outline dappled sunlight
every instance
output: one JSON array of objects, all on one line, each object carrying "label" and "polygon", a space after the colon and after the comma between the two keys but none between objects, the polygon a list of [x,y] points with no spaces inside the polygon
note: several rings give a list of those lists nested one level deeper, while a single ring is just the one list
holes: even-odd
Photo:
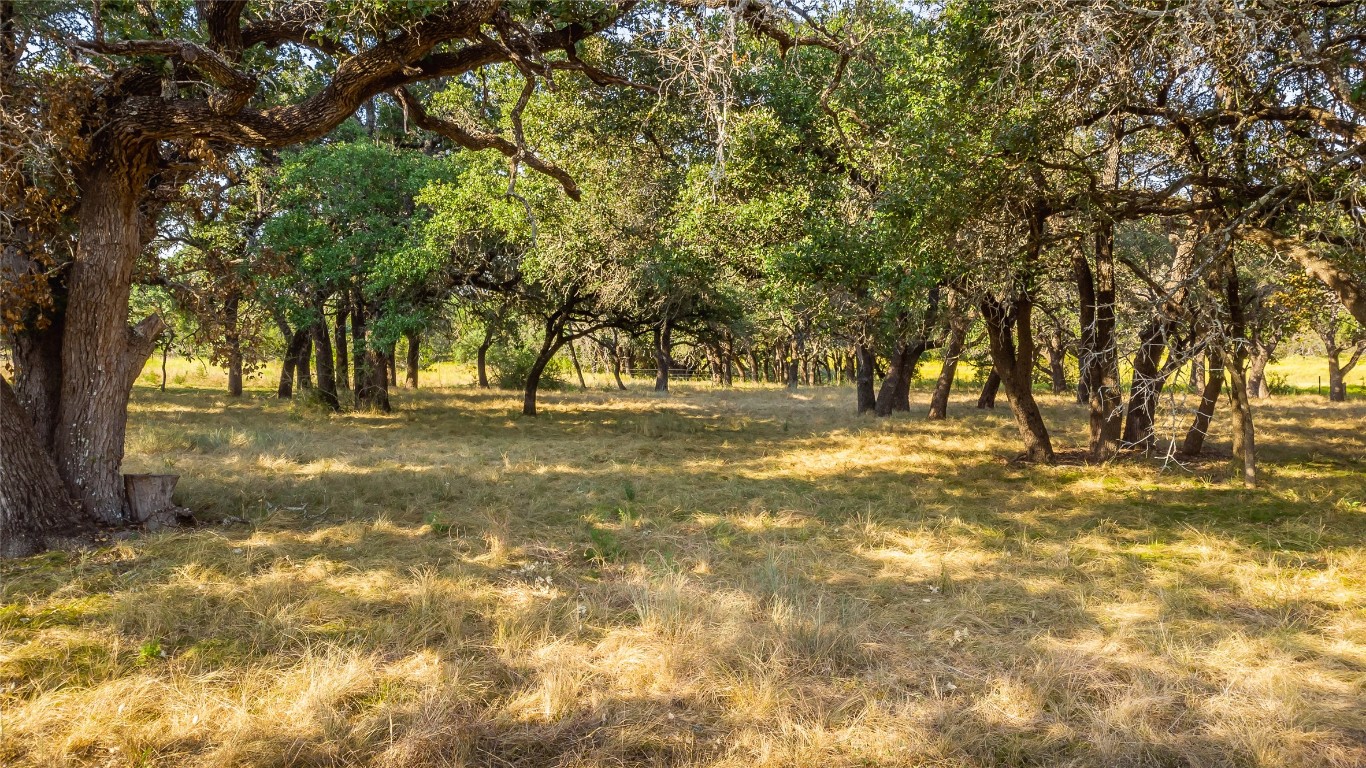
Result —
[{"label": "dappled sunlight", "polygon": [[[128,539],[90,553],[54,553],[6,564],[0,620],[0,699],[7,713],[0,757],[28,754],[32,765],[95,765],[141,754],[162,765],[256,765],[287,753],[295,763],[398,765],[445,755],[472,764],[552,764],[574,754],[584,764],[1048,764],[1064,753],[1075,764],[1348,765],[1366,762],[1360,696],[1366,681],[1366,520],[1360,500],[1361,441],[1345,435],[1318,442],[1311,432],[1336,426],[1291,402],[1265,405],[1266,489],[1243,491],[1221,461],[1178,472],[1144,461],[1047,467],[1013,464],[1013,425],[956,397],[946,423],[923,420],[924,391],[913,391],[914,412],[884,422],[852,416],[849,390],[714,389],[694,383],[676,393],[556,393],[539,420],[510,416],[516,398],[473,390],[399,392],[395,414],[329,416],[260,397],[221,412],[199,410],[217,396],[139,391],[129,444],[128,469],[180,473],[179,499],[207,521],[205,527]],[[1063,398],[1043,398],[1048,419],[1060,430],[1082,431],[1086,413]]]}]

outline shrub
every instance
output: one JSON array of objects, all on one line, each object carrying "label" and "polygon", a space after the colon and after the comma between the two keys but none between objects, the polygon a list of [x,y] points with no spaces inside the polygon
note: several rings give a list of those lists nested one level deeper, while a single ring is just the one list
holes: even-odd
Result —
[{"label": "shrub", "polygon": [[[488,363],[492,370],[496,387],[507,389],[523,389],[536,359],[536,352],[530,349],[521,347],[495,347],[488,352]],[[539,389],[556,390],[563,388],[567,382],[567,374],[565,362],[557,357],[552,359],[543,371],[539,379]]]}]

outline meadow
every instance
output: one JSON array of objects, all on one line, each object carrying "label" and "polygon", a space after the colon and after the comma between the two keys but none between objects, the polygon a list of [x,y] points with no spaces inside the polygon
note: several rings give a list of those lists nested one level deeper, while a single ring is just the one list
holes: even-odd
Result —
[{"label": "meadow", "polygon": [[[341,413],[274,399],[264,375],[240,401],[224,397],[214,374],[180,362],[164,394],[146,376],[135,390],[126,471],[181,474],[177,498],[205,522],[198,528],[127,537],[0,565],[0,765],[16,766],[955,766],[1366,766],[1366,397],[1335,404],[1313,395],[1280,395],[1254,403],[1264,487],[1247,491],[1232,481],[1223,419],[1209,459],[1184,465],[1136,457],[1102,465],[1022,466],[1008,409],[975,410],[976,390],[964,383],[945,422],[927,422],[925,382],[912,393],[913,412],[882,421],[852,414],[852,389],[676,384],[672,395],[595,388],[543,393],[541,417],[520,418],[518,393],[471,389],[467,373],[447,367],[423,375],[433,387],[396,393],[393,414]],[[1084,445],[1086,410],[1062,398],[1040,395],[1059,449]],[[1314,365],[1283,367],[1289,386],[1313,387]]]}]

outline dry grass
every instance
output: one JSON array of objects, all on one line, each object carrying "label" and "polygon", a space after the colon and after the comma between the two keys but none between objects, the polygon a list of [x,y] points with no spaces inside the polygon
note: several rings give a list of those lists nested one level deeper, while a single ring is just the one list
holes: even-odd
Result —
[{"label": "dry grass", "polygon": [[[8,766],[855,766],[859,765],[1364,766],[1366,749],[1366,403],[1280,397],[1258,407],[1267,487],[1254,493],[1233,486],[1217,462],[1192,473],[1155,464],[1036,467],[1007,464],[1016,440],[1007,412],[981,413],[957,398],[949,423],[926,423],[919,391],[914,414],[879,423],[849,415],[850,390],[709,389],[696,384],[667,397],[599,391],[547,395],[542,418],[519,419],[515,396],[458,389],[400,395],[394,415],[330,415],[254,393],[237,403],[209,390],[137,391],[127,469],[181,473],[180,500],[208,517],[249,521],[125,540],[95,552],[53,553],[0,566],[0,764]],[[1043,398],[1065,449],[1084,432],[1078,406]]]}]

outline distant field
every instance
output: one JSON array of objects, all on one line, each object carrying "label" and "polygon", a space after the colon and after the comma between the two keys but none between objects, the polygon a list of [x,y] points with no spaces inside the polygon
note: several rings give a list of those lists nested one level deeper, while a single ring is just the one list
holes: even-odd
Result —
[{"label": "distant field", "polygon": [[[1243,491],[1219,459],[1187,468],[1140,460],[1095,466],[1016,466],[1017,438],[1008,410],[977,411],[972,390],[954,397],[949,422],[926,422],[924,387],[913,392],[914,412],[883,421],[851,415],[851,389],[677,385],[669,397],[633,390],[546,393],[541,418],[519,418],[517,394],[461,387],[396,392],[394,414],[333,414],[256,389],[234,402],[183,361],[170,391],[135,389],[126,471],[180,473],[178,499],[208,521],[204,528],[118,540],[92,552],[50,554],[0,564],[0,765],[22,768],[65,766],[812,766],[1364,766],[1366,754],[1366,403],[1278,395],[1256,406],[1265,487]],[[1062,449],[1084,441],[1085,409],[1044,394],[1044,412]],[[460,384],[465,373],[441,367],[424,380]],[[1221,417],[1214,452],[1228,452]]]},{"label": "distant field", "polygon": [[[1267,369],[1271,383],[1291,388],[1298,394],[1327,394],[1327,361],[1323,358],[1293,356],[1270,364]],[[201,361],[172,356],[167,367],[168,387],[226,388],[226,373]],[[440,363],[420,371],[422,384],[438,387],[473,385],[477,380],[472,366],[453,363]],[[248,378],[247,387],[273,391],[279,374],[279,364],[275,364]],[[1348,396],[1366,398],[1366,363],[1362,363],[1347,376]],[[922,383],[933,382],[939,373],[942,364],[937,358],[929,357],[919,366],[918,377]],[[139,383],[148,386],[158,386],[161,380],[161,358],[153,358],[146,367]],[[956,379],[960,386],[969,387],[978,373],[971,364],[964,362],[958,367]],[[588,378],[593,386],[607,387],[613,383],[606,373],[594,374],[589,370]]]}]

